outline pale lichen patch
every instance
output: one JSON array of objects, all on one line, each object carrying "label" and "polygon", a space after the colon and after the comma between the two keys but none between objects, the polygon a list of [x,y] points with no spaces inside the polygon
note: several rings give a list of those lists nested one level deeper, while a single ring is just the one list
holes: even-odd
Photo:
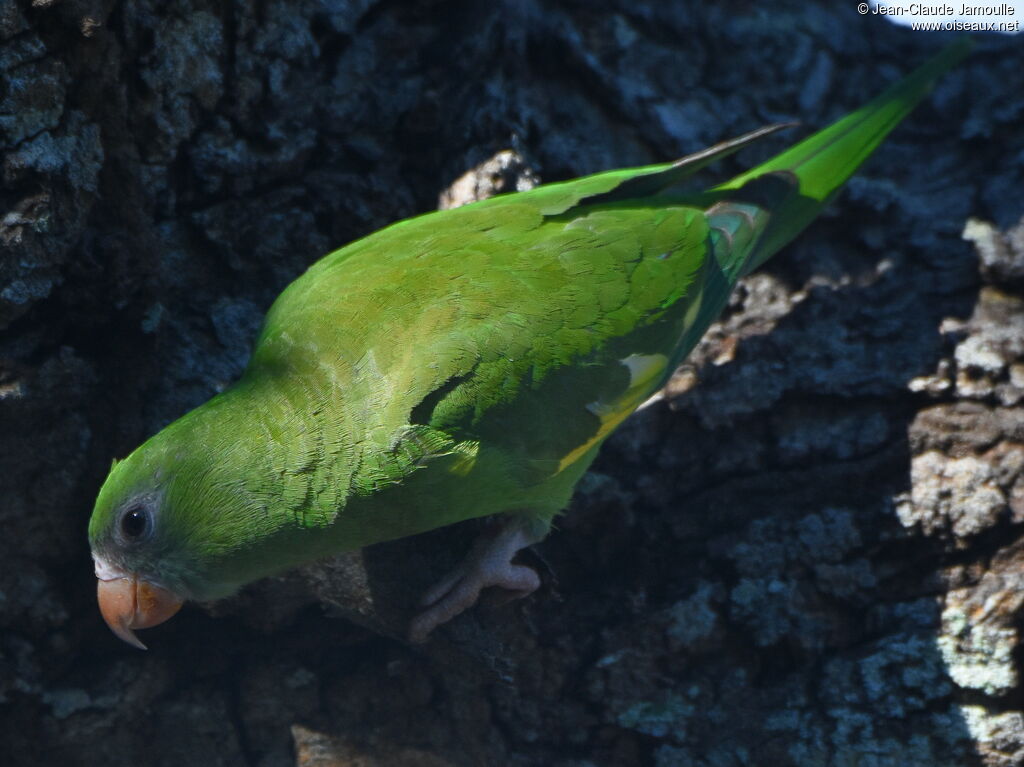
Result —
[{"label": "pale lichen patch", "polygon": [[911,469],[912,490],[909,497],[904,497],[896,506],[898,518],[905,527],[920,526],[928,535],[947,530],[959,538],[975,535],[993,526],[1007,506],[1007,498],[997,483],[995,469],[991,464],[974,456],[951,458],[937,451],[930,450],[913,458]]}]

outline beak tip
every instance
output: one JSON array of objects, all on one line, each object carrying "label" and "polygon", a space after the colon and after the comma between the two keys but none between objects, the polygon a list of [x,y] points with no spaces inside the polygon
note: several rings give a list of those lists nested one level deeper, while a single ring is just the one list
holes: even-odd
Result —
[{"label": "beak tip", "polygon": [[123,626],[114,629],[115,635],[132,646],[140,650],[148,650],[147,646],[139,639],[131,629]]}]

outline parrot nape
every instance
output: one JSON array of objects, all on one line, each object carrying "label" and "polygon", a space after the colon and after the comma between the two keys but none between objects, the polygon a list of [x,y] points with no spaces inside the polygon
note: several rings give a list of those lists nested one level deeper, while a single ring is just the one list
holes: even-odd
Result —
[{"label": "parrot nape", "polygon": [[721,311],[734,284],[796,236],[944,73],[967,53],[969,42],[955,43],[865,106],[750,171],[702,192],[679,191],[679,185],[697,170],[785,126],[767,127],[671,163],[606,172],[401,221],[323,257],[284,290],[270,309],[246,370],[237,383],[171,424],[113,466],[99,493],[88,528],[102,615],[118,637],[144,648],[132,631],[165,621],[187,600],[213,600],[230,595],[246,583],[326,556],[492,514],[501,522],[478,540],[463,565],[426,592],[409,634],[417,640],[473,604],[482,588],[497,586],[525,596],[539,585],[535,571],[512,560],[519,550],[543,538],[608,435],[665,382]]}]

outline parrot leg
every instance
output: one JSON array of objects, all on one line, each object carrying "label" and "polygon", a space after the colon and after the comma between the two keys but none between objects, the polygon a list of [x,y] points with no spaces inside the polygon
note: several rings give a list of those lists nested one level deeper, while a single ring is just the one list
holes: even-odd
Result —
[{"label": "parrot leg", "polygon": [[527,596],[539,587],[540,579],[535,570],[526,566],[513,563],[513,559],[519,551],[542,539],[543,535],[531,535],[518,519],[502,523],[496,531],[483,534],[474,544],[470,552],[461,564],[427,591],[420,601],[420,606],[426,608],[413,619],[408,633],[412,642],[423,642],[436,627],[446,622],[475,604],[484,588],[495,586],[506,590],[513,599]]}]

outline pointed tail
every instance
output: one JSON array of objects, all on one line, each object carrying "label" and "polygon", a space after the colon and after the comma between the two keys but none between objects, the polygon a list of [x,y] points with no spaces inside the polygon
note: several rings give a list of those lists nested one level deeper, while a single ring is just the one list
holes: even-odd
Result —
[{"label": "pointed tail", "polygon": [[764,163],[708,191],[719,201],[708,211],[710,219],[736,216],[749,220],[753,207],[760,213],[767,212],[767,220],[758,222],[756,239],[744,258],[739,274],[752,272],[798,234],[819,212],[900,121],[927,95],[938,78],[965,57],[973,44],[967,38],[955,42],[864,106]]}]

